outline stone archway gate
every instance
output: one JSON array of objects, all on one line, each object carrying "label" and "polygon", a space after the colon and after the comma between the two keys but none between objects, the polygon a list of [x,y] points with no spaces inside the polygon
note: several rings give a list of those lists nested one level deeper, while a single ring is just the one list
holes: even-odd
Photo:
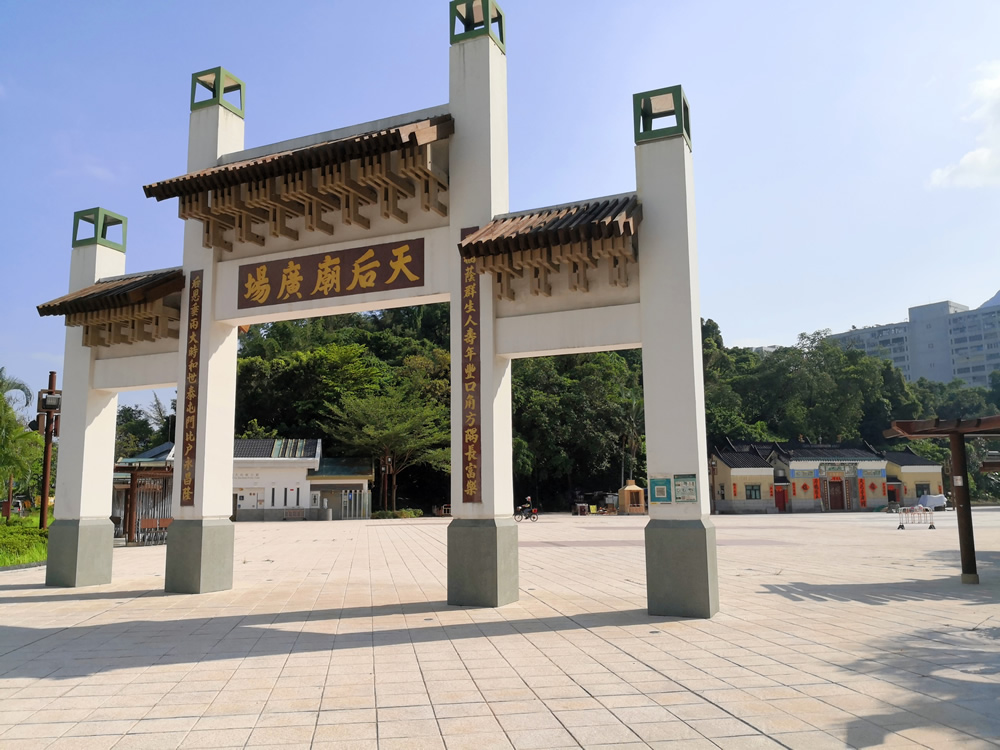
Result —
[{"label": "stone archway gate", "polygon": [[185,224],[182,266],[124,276],[127,219],[100,208],[75,214],[69,295],[38,307],[41,315],[65,315],[67,327],[57,505],[60,517],[51,525],[47,585],[80,586],[110,582],[113,541],[109,513],[118,391],[178,386],[177,455],[165,579],[167,592],[198,593],[232,588],[234,535],[230,514],[238,326],[258,323],[444,301],[451,302],[452,438],[451,523],[448,530],[448,600],[455,605],[499,606],[518,599],[517,528],[512,518],[511,361],[517,357],[641,347],[643,351],[651,519],[645,530],[648,604],[651,614],[710,617],[718,610],[715,535],[709,513],[689,107],[680,86],[634,95],[637,190],[630,193],[509,214],[505,16],[493,0],[451,1],[450,93],[448,105],[248,150],[244,144],[244,83],[221,67],[193,75],[186,174],[145,186],[147,197],[177,200]]}]

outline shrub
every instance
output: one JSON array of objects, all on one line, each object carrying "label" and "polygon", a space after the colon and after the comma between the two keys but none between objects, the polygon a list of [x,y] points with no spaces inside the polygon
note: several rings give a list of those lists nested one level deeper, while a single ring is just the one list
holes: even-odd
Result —
[{"label": "shrub", "polygon": [[374,520],[397,519],[405,519],[418,518],[423,516],[423,511],[419,509],[404,508],[394,511],[374,511],[370,517]]},{"label": "shrub", "polygon": [[0,566],[8,566],[43,561],[47,556],[47,549],[48,531],[14,523],[0,525]]}]

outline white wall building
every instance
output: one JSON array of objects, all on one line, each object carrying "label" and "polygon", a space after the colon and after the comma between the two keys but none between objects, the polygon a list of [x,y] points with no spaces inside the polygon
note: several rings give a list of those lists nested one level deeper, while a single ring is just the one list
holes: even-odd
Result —
[{"label": "white wall building", "polygon": [[988,386],[990,373],[1000,369],[1000,293],[977,309],[971,310],[966,306],[949,300],[910,308],[908,321],[886,325],[873,326],[835,334],[829,337],[847,348],[861,349],[870,355],[892,361],[910,382],[923,378],[946,383],[958,377],[971,386]]}]

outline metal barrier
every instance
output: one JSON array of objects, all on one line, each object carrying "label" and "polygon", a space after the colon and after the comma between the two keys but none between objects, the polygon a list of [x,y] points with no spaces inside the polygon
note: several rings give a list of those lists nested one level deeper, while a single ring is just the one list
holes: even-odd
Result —
[{"label": "metal barrier", "polygon": [[173,518],[139,518],[139,531],[137,537],[137,542],[142,545],[152,545],[165,544],[167,541],[167,530],[172,522]]},{"label": "metal barrier", "polygon": [[370,491],[354,490],[341,492],[342,513],[340,517],[344,520],[365,520],[371,518],[371,495]]},{"label": "metal barrier", "polygon": [[898,512],[899,516],[899,524],[896,530],[905,530],[905,524],[910,524],[919,525],[928,524],[929,529],[936,529],[934,522],[934,511],[923,506],[915,506],[911,507],[901,507]]}]

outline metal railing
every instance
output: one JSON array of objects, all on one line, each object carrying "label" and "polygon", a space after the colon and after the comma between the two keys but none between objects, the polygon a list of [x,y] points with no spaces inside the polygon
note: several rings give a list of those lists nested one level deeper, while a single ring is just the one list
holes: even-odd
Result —
[{"label": "metal railing", "polygon": [[901,507],[898,512],[899,518],[899,522],[897,530],[905,530],[905,524],[918,525],[928,525],[930,529],[936,529],[934,522],[934,510],[921,506],[914,506],[912,507]]},{"label": "metal railing", "polygon": [[367,520],[371,518],[371,495],[370,491],[364,490],[347,490],[341,492],[342,515],[341,516],[342,520]]}]

